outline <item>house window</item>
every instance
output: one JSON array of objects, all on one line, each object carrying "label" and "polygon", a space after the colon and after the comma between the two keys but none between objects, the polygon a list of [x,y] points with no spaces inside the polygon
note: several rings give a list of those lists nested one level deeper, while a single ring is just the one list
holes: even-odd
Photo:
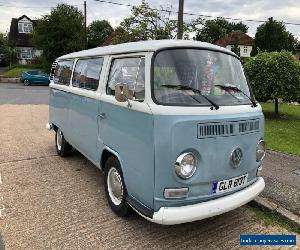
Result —
[{"label": "house window", "polygon": [[244,53],[248,53],[248,47],[246,46],[244,46]]},{"label": "house window", "polygon": [[33,52],[32,49],[28,49],[24,48],[26,49],[21,49],[20,52],[20,58],[23,59],[32,59]]},{"label": "house window", "polygon": [[18,25],[18,29],[19,33],[32,33],[33,29],[32,23],[19,22]]}]

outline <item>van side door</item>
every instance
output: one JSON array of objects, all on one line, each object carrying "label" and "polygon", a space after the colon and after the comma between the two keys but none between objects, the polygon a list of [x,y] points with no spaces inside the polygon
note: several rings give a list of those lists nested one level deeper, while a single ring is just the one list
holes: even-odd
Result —
[{"label": "van side door", "polygon": [[71,82],[72,86],[71,97],[71,103],[69,113],[69,125],[72,135],[72,145],[76,148],[90,160],[97,165],[99,165],[99,151],[97,150],[98,126],[99,102],[99,95],[98,88],[104,57],[95,57],[93,58],[79,58],[76,62]]},{"label": "van side door", "polygon": [[[146,59],[146,54],[136,53],[138,54],[115,55],[110,58],[107,70],[106,83],[102,90],[100,110],[101,110],[100,135],[103,145],[108,147],[118,154],[129,198],[134,199],[140,202],[149,208],[153,208],[154,172],[154,150],[153,127],[153,116],[145,97],[146,90],[145,86],[150,83],[150,78],[149,73],[145,74],[146,68],[150,69],[150,57]],[[127,102],[118,102],[115,98],[115,85],[128,85],[129,89],[129,101],[131,105],[129,107]]]}]

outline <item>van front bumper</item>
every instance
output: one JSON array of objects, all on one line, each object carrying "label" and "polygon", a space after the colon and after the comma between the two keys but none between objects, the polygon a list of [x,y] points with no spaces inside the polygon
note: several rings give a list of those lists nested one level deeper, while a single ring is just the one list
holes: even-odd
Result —
[{"label": "van front bumper", "polygon": [[154,213],[152,218],[143,217],[155,223],[169,225],[184,223],[203,219],[221,214],[229,211],[239,207],[247,203],[252,200],[262,192],[265,186],[264,178],[259,177],[257,181],[251,185],[235,193],[213,200],[192,205],[183,206],[179,207],[161,207],[158,211]]}]

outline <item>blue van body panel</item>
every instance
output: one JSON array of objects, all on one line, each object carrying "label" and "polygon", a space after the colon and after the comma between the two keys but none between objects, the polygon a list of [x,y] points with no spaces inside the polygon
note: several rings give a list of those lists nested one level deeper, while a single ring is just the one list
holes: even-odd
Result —
[{"label": "blue van body panel", "polygon": [[100,154],[99,149],[97,145],[98,136],[100,135],[99,130],[99,123],[98,118],[100,101],[96,99],[78,95],[70,92],[69,126],[70,124],[69,129],[72,134],[72,145],[87,157],[93,162],[100,163]]},{"label": "blue van body panel", "polygon": [[[227,115],[203,116],[172,116],[168,115],[164,116],[158,115],[154,116],[155,160],[155,182],[154,205],[154,211],[158,211],[160,207],[179,206],[196,203],[229,194],[228,192],[220,194],[214,194],[212,191],[212,182],[217,181],[224,180],[243,175],[248,173],[248,185],[256,180],[256,174],[259,164],[256,160],[256,146],[260,138],[263,137],[264,118],[261,112],[250,113]],[[199,123],[222,122],[227,122],[244,120],[259,119],[260,126],[259,130],[248,133],[238,135],[207,138],[199,139],[198,134],[197,127]],[[177,158],[182,152],[194,152],[198,157],[197,170],[193,177],[187,180],[182,180],[176,175],[174,165]],[[189,191],[188,198],[181,200],[170,200],[164,198],[163,193],[165,188],[173,188],[175,187],[188,187]],[[243,152],[243,158],[241,164],[238,168],[233,168],[230,164],[230,155],[235,147],[240,147]]]},{"label": "blue van body panel", "polygon": [[[212,193],[212,182],[236,177],[248,173],[248,186],[257,180],[256,172],[259,165],[255,158],[255,150],[259,139],[263,137],[264,125],[264,118],[262,112],[257,112],[240,114],[207,116],[199,115],[155,115],[116,105],[111,103],[50,88],[49,122],[61,128],[66,139],[93,162],[100,163],[100,158],[103,150],[108,147],[119,154],[124,178],[126,184],[128,195],[147,208],[156,212],[162,207],[182,206],[205,201],[229,194],[229,192],[218,194]],[[241,120],[259,119],[259,130],[243,134],[199,139],[197,125],[201,123],[242,121]],[[188,180],[182,180],[175,173],[174,164],[177,157],[184,152],[192,152],[199,157],[195,176]],[[170,200],[164,198],[164,188],[189,187],[188,199]],[[229,158],[232,151],[236,147],[240,147],[243,151],[243,159],[239,168],[235,169],[230,164]],[[106,118],[99,121],[98,114],[105,113]]]},{"label": "blue van body panel", "polygon": [[60,128],[63,132],[64,133],[64,137],[69,141],[73,136],[69,129],[70,129],[69,124],[69,119],[70,97],[70,93],[52,88],[50,88],[49,101],[49,122],[55,125]]},{"label": "blue van body panel", "polygon": [[[207,116],[199,115],[152,115],[150,111],[146,113],[111,103],[50,88],[49,122],[61,128],[66,139],[93,162],[100,163],[100,158],[103,150],[108,147],[119,154],[128,195],[146,207],[150,210],[157,211],[162,207],[182,206],[205,201],[229,194],[229,192],[218,194],[212,193],[212,182],[236,177],[248,173],[248,186],[257,180],[256,173],[259,164],[255,158],[255,150],[259,139],[263,138],[264,120],[262,112],[257,112],[240,114]],[[258,118],[260,126],[258,131],[228,136],[213,137],[198,139],[198,123],[225,122],[233,122]],[[182,180],[175,173],[174,164],[177,157],[184,152],[194,152],[198,157],[197,169],[194,176],[188,180]],[[188,199],[170,200],[164,198],[164,188],[189,187]],[[230,164],[229,158],[232,150],[239,146],[243,152],[243,159],[240,166],[235,169]],[[105,113],[106,118],[99,121],[98,114]]]},{"label": "blue van body panel", "polygon": [[100,121],[100,136],[105,145],[117,152],[120,155],[124,179],[126,184],[127,191],[130,196],[152,210],[153,204],[154,186],[155,182],[154,177],[154,151],[153,128],[153,117],[147,104],[143,103],[145,107],[149,109],[149,113],[140,112],[130,108],[119,106],[108,102],[100,101],[101,113],[105,113],[106,118]]}]

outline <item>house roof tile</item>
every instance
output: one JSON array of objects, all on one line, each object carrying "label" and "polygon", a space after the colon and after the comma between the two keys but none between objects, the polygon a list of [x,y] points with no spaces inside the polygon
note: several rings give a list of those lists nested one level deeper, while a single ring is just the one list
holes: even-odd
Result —
[{"label": "house roof tile", "polygon": [[254,39],[248,35],[241,31],[232,31],[224,37],[217,40],[214,44],[224,47],[225,47],[228,45],[232,45],[238,42],[238,45],[250,46],[254,45]]}]

